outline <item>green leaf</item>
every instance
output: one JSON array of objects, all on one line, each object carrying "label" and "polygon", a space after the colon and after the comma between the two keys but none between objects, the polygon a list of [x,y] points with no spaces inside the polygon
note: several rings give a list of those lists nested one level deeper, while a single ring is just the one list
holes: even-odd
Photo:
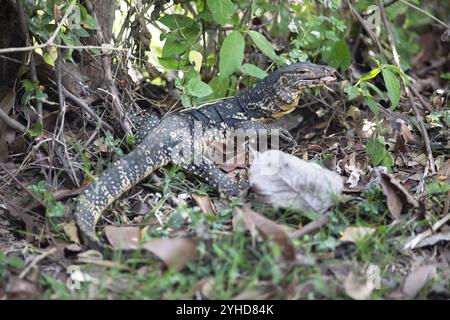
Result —
[{"label": "green leaf", "polygon": [[41,135],[43,131],[43,125],[41,123],[37,122],[36,125],[36,127],[32,129],[30,127],[27,131],[30,137],[36,137]]},{"label": "green leaf", "polygon": [[7,264],[12,267],[15,268],[19,269],[23,268],[25,264],[23,260],[19,257],[15,256],[10,256],[5,259]]},{"label": "green leaf", "polygon": [[393,72],[388,69],[383,69],[382,72],[383,77],[385,85],[387,89],[388,95],[390,99],[392,109],[395,109],[400,99],[400,82],[399,80]]},{"label": "green leaf", "polygon": [[245,41],[243,35],[238,31],[233,31],[223,41],[219,56],[220,58],[219,65],[220,77],[227,77],[239,69],[242,63],[244,56]]},{"label": "green leaf", "polygon": [[189,44],[184,41],[178,37],[177,38],[177,34],[170,34],[166,39],[164,45],[162,49],[162,53],[161,57],[165,58],[166,57],[173,57],[174,55],[178,55],[183,53],[184,52],[189,48]]},{"label": "green leaf", "polygon": [[54,205],[47,209],[46,213],[47,217],[62,217],[64,214],[64,205],[60,202],[56,202]]},{"label": "green leaf", "polygon": [[200,71],[202,64],[203,56],[200,52],[193,50],[192,49],[189,53],[189,60],[194,66],[194,70],[198,72],[200,72]]},{"label": "green leaf", "polygon": [[372,112],[378,117],[380,112],[380,110],[376,102],[373,98],[372,96],[366,96],[364,100],[366,105],[367,105]]},{"label": "green leaf", "polygon": [[366,148],[366,152],[374,166],[378,166],[383,160],[386,156],[387,152],[385,148],[384,144],[377,139],[370,139],[367,143]]},{"label": "green leaf", "polygon": [[440,75],[441,78],[445,80],[450,80],[450,72],[446,72],[448,73],[444,73]]},{"label": "green leaf", "polygon": [[214,19],[217,23],[221,25],[225,25],[227,23],[233,12],[233,3],[229,0],[207,0],[207,5],[211,12]]},{"label": "green leaf", "polygon": [[210,86],[202,81],[198,78],[194,78],[190,80],[189,81],[186,88],[187,88],[189,94],[193,96],[201,98],[212,94],[213,92]]},{"label": "green leaf", "polygon": [[158,21],[163,24],[169,28],[173,30],[181,29],[191,25],[195,23],[196,22],[192,19],[186,16],[178,14],[174,14],[170,15],[166,15],[160,18]]},{"label": "green leaf", "polygon": [[381,163],[384,166],[390,168],[395,165],[395,160],[393,156],[392,156],[390,152],[386,151],[386,154]]},{"label": "green leaf", "polygon": [[324,57],[326,62],[330,65],[335,68],[340,68],[343,70],[347,70],[351,63],[351,56],[350,51],[344,38],[343,38],[333,44],[329,51]]},{"label": "green leaf", "polygon": [[259,79],[263,79],[264,78],[268,75],[267,72],[266,72],[255,65],[251,64],[245,64],[241,66],[241,71],[246,75],[248,75]]},{"label": "green leaf", "polygon": [[377,68],[379,67],[372,69],[371,71],[366,74],[362,76],[361,77],[358,81],[355,86],[362,82],[367,81],[374,78],[381,72],[381,68]]},{"label": "green leaf", "polygon": [[347,95],[347,101],[350,101],[354,99],[360,95],[358,88],[354,87],[348,80],[345,80],[342,85],[343,90]]},{"label": "green leaf", "polygon": [[227,93],[229,86],[230,82],[230,78],[228,77],[224,77],[216,76],[209,82],[209,86],[213,89],[213,94],[209,96],[209,100],[221,98],[225,97]]},{"label": "green leaf", "polygon": [[275,52],[271,43],[267,40],[265,36],[258,32],[253,30],[248,32],[252,40],[256,47],[260,50],[268,57],[272,60],[275,61],[279,59],[278,55]]}]

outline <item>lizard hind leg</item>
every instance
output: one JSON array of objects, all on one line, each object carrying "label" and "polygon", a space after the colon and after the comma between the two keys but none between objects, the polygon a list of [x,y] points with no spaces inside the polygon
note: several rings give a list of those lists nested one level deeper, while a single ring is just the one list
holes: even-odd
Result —
[{"label": "lizard hind leg", "polygon": [[243,192],[248,188],[248,183],[243,183],[239,184],[235,182],[223,172],[218,168],[207,158],[203,157],[199,163],[191,162],[181,164],[181,167],[189,173],[194,175],[212,187],[218,190],[219,194],[230,197],[234,197],[239,195]]}]

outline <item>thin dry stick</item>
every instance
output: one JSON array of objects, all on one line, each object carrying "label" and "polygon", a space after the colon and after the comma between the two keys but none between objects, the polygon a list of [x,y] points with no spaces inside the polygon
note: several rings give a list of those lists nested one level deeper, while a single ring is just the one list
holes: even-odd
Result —
[{"label": "thin dry stick", "polygon": [[[403,77],[400,77],[402,85],[404,89],[410,105],[415,115],[418,122],[421,133],[424,140],[430,168],[432,174],[436,173],[434,160],[427,131],[422,117],[415,104],[410,90]],[[396,66],[401,70],[401,65],[400,60],[394,40],[393,34],[385,13],[382,1],[381,0],[377,0],[384,26],[386,30],[389,43],[390,44]]]},{"label": "thin dry stick", "polygon": [[6,48],[0,49],[0,53],[4,53],[19,52],[33,51],[37,49],[42,49],[51,46],[55,46],[56,44],[54,42],[62,27],[62,26],[66,21],[68,17],[71,13],[73,11],[74,5],[75,4],[70,4],[70,5],[54,32],[52,34],[48,41],[43,44],[32,46]]},{"label": "thin dry stick", "polygon": [[[21,26],[22,32],[26,38],[26,45],[29,46],[30,42],[28,35],[28,23],[23,6],[21,1],[17,1],[17,9],[19,13],[20,24]],[[29,57],[29,65],[31,80],[36,83],[39,81],[37,76],[35,60],[32,51]],[[43,121],[43,104],[40,99],[36,99],[36,108],[38,117],[37,118],[37,122],[42,125]]]},{"label": "thin dry stick", "polygon": [[[119,98],[119,93],[113,79],[113,76],[111,70],[110,59],[107,55],[103,55],[101,59],[103,67],[105,74],[105,78],[107,87],[112,97],[112,104],[115,111],[120,119],[121,125],[126,134],[131,134],[131,126],[129,121],[126,115],[122,104]],[[98,22],[95,12],[91,3],[89,0],[86,0],[85,3],[86,7],[93,18]],[[103,32],[99,26],[97,29],[97,38],[100,43],[105,43],[105,38]]]},{"label": "thin dry stick", "polygon": [[318,219],[309,223],[303,227],[299,230],[297,230],[291,233],[290,236],[293,239],[299,239],[308,234],[310,234],[318,230],[323,226],[327,224],[330,218],[329,213],[325,213]]},{"label": "thin dry stick", "polygon": [[347,3],[350,9],[351,14],[357,19],[364,28],[367,33],[370,37],[376,44],[380,53],[381,53],[386,60],[388,60],[388,59],[387,55],[378,38],[368,26],[364,20],[360,15],[354,8],[352,5],[350,0],[347,0]]},{"label": "thin dry stick", "polygon": [[46,208],[46,206],[44,202],[43,202],[31,191],[10,172],[3,163],[0,162],[0,166],[2,169],[4,171],[27,193],[36,201],[43,207]]},{"label": "thin dry stick", "polygon": [[65,96],[74,102],[84,110],[92,117],[97,121],[98,121],[103,128],[111,132],[113,132],[114,131],[112,127],[102,119],[92,110],[88,104],[65,88],[63,85],[62,89]]},{"label": "thin dry stick", "polygon": [[24,133],[26,132],[26,127],[24,126],[16,120],[10,117],[0,108],[0,120],[12,129],[19,131],[19,132]]},{"label": "thin dry stick", "polygon": [[24,278],[35,265],[44,259],[48,256],[53,254],[57,252],[57,250],[56,248],[52,248],[52,249],[45,251],[45,252],[38,256],[20,273],[19,278],[22,279]]}]

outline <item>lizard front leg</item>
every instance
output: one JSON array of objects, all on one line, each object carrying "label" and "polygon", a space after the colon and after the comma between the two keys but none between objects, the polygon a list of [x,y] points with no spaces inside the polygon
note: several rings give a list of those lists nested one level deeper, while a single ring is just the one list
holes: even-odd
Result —
[{"label": "lizard front leg", "polygon": [[296,142],[294,138],[287,129],[279,128],[274,127],[270,124],[259,122],[247,121],[240,124],[237,129],[241,130],[245,133],[249,133],[250,137],[252,132],[257,133],[258,131],[262,131],[268,135],[266,136],[277,135],[283,140],[289,144],[295,146]]}]

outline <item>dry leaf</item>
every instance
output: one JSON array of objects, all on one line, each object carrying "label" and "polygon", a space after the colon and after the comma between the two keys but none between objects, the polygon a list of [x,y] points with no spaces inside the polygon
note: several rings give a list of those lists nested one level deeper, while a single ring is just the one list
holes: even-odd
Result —
[{"label": "dry leaf", "polygon": [[342,233],[342,234],[339,240],[344,241],[354,242],[359,241],[366,237],[366,236],[370,235],[375,232],[375,228],[363,227],[347,227]]},{"label": "dry leaf", "polygon": [[330,171],[314,163],[304,161],[294,156],[275,150],[257,154],[254,161],[251,166],[249,174],[249,181],[252,188],[258,197],[263,201],[285,208],[289,207],[306,211],[315,211],[321,213],[329,209],[333,204],[333,196],[342,192],[343,185],[341,177],[335,172]]},{"label": "dry leaf", "polygon": [[68,223],[66,223],[63,225],[63,229],[69,240],[78,244],[80,244],[80,239],[79,241],[78,235],[77,228],[74,221],[73,220]]},{"label": "dry leaf", "polygon": [[441,241],[445,241],[449,242],[450,240],[450,231],[446,232],[445,232],[434,234],[424,239],[423,239],[414,246],[414,248],[418,248],[422,247],[429,246],[433,245]]},{"label": "dry leaf", "polygon": [[[237,207],[235,209],[235,216],[239,216],[253,235],[254,235],[256,230],[264,239],[271,238],[274,242],[280,245],[282,251],[282,255],[284,259],[290,261],[294,261],[296,257],[295,249],[289,237],[282,226],[267,218],[255,212],[247,206],[242,209]],[[235,228],[236,222],[233,218],[233,225]]]},{"label": "dry leaf", "polygon": [[357,275],[352,272],[350,272],[347,277],[344,284],[345,291],[347,295],[356,300],[365,300],[370,299],[371,295],[373,291],[373,286],[368,285],[367,278],[363,277]]},{"label": "dry leaf", "polygon": [[402,211],[409,206],[416,208],[420,207],[418,203],[400,183],[399,181],[392,177],[384,173],[381,173],[381,185],[384,193],[386,197],[387,205],[390,212],[395,219],[400,219]]},{"label": "dry leaf", "polygon": [[105,226],[105,233],[108,240],[112,246],[114,248],[122,250],[136,249],[138,247],[140,239],[140,231],[139,227],[132,227],[134,226],[125,227]]},{"label": "dry leaf", "polygon": [[410,299],[414,298],[430,279],[436,276],[436,265],[426,265],[418,268],[411,272],[407,277],[403,286],[403,291]]},{"label": "dry leaf", "polygon": [[180,238],[162,238],[149,240],[142,244],[142,248],[152,253],[156,256],[169,268],[178,271],[184,268],[187,263],[196,259],[198,255],[197,248],[197,244],[195,240],[186,238]]},{"label": "dry leaf", "polygon": [[5,289],[8,299],[18,299],[22,300],[29,299],[34,299],[38,297],[40,293],[38,289],[38,285],[37,284],[21,278],[17,277],[11,277],[8,282]]},{"label": "dry leaf", "polygon": [[206,195],[207,196],[202,195],[192,194],[192,197],[196,204],[199,206],[203,213],[213,215],[217,214],[216,213],[216,212],[210,198]]}]

